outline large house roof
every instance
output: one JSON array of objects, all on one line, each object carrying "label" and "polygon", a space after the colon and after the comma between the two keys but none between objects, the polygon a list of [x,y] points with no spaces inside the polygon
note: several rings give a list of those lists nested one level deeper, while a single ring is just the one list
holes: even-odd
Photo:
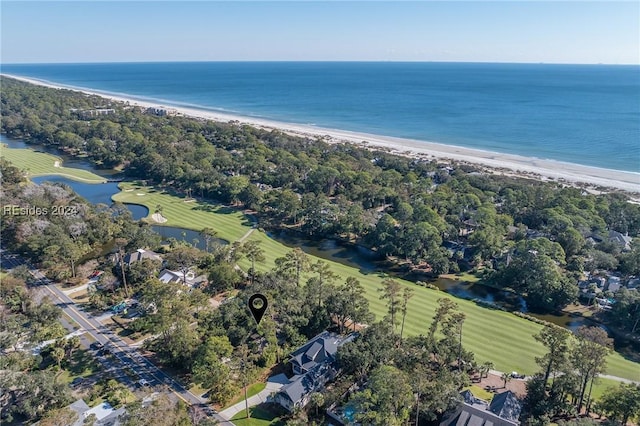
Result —
[{"label": "large house roof", "polygon": [[521,405],[518,399],[514,393],[510,391],[504,392],[494,396],[489,407],[489,410],[502,418],[513,421],[517,421],[520,415],[521,409]]},{"label": "large house roof", "polygon": [[318,364],[328,361],[333,361],[341,340],[340,336],[327,332],[323,332],[292,353],[290,362],[298,365],[302,370],[307,371],[313,368]]},{"label": "large house roof", "polygon": [[464,402],[460,403],[454,411],[444,417],[439,426],[512,426],[519,425],[519,417],[521,409],[520,403],[515,395],[510,390],[494,396],[490,406],[484,401],[476,398],[469,390],[461,393]]},{"label": "large house roof", "polygon": [[309,394],[322,388],[326,382],[335,376],[336,372],[333,366],[328,363],[316,365],[313,369],[300,376],[296,376],[292,378],[290,383],[281,388],[279,392],[283,395],[286,395],[291,402],[295,403],[301,400],[304,396]]},{"label": "large house roof", "polygon": [[519,423],[503,419],[488,411],[466,404],[462,404],[450,415],[445,417],[439,426],[514,426],[519,424]]},{"label": "large house roof", "polygon": [[144,259],[149,259],[161,261],[163,260],[161,256],[154,252],[149,250],[139,249],[134,252],[128,253],[124,256],[124,261],[127,265],[131,265],[131,264]]}]

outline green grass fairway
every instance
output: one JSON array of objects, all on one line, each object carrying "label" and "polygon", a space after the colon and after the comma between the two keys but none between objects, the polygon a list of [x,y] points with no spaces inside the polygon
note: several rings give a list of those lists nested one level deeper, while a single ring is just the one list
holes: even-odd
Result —
[{"label": "green grass fairway", "polygon": [[0,156],[5,158],[18,168],[27,171],[27,177],[32,177],[54,175],[61,176],[82,182],[91,183],[102,183],[107,180],[89,171],[76,168],[61,167],[62,159],[50,154],[35,151],[31,149],[17,149],[9,148],[5,145],[1,145]]},{"label": "green grass fairway", "polygon": [[[415,292],[410,302],[405,327],[405,336],[426,333],[436,308],[438,298],[445,297],[455,300],[466,315],[463,331],[463,345],[475,354],[477,362],[492,361],[496,369],[502,371],[516,371],[530,375],[539,369],[534,359],[543,355],[545,351],[543,346],[531,337],[540,331],[542,326],[509,313],[481,307],[470,301],[459,299],[445,293],[418,286],[408,281],[398,280],[402,285],[411,287]],[[163,214],[168,220],[165,225],[180,226],[195,230],[210,227],[216,230],[219,236],[230,241],[235,241],[251,229],[248,220],[239,212],[213,205],[197,202],[185,203],[183,198],[159,192],[151,192],[154,188],[122,183],[121,188],[125,191],[113,196],[114,200],[146,205],[152,212],[157,204],[163,205]],[[333,271],[344,281],[348,277],[355,277],[362,283],[372,311],[378,318],[382,318],[387,310],[385,302],[380,300],[377,290],[384,278],[378,274],[365,274],[355,268],[332,261],[327,261]],[[263,232],[255,229],[248,239],[260,241],[265,253],[265,262],[255,264],[257,269],[264,271],[272,268],[276,258],[284,256],[291,248],[270,238]],[[625,359],[617,353],[608,358],[607,374],[640,381],[640,365]],[[246,269],[250,266],[250,262],[244,258],[239,265]],[[310,255],[312,263],[320,259]]]},{"label": "green grass fairway", "polygon": [[[160,189],[135,183],[120,183],[121,192],[112,197],[113,201],[142,205],[149,209],[149,215],[145,220],[153,224],[180,227],[197,231],[209,227],[216,231],[218,237],[231,242],[238,240],[250,229],[249,222],[240,211],[223,207],[217,204],[211,204],[195,200],[187,202],[185,198],[171,195]],[[162,216],[168,220],[164,223],[156,223],[151,217],[158,205],[162,206]]]}]

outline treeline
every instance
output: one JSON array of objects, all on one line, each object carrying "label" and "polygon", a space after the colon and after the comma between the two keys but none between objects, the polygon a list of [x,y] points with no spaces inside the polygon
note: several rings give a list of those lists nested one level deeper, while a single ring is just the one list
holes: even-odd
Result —
[{"label": "treeline", "polygon": [[22,254],[48,270],[49,277],[54,279],[76,281],[76,269],[78,262],[92,254],[97,255],[105,245],[119,239],[124,239],[126,248],[134,250],[139,247],[147,247],[159,243],[159,237],[147,224],[134,222],[129,211],[124,205],[108,206],[104,205],[94,206],[87,202],[76,194],[66,185],[46,183],[41,185],[27,184],[23,177],[23,173],[3,158],[0,158],[0,172],[3,182],[0,197],[3,205],[0,228],[3,238],[3,247]]},{"label": "treeline", "polygon": [[[2,78],[2,133],[29,141],[55,146],[73,154],[83,154],[102,167],[122,167],[127,175],[181,190],[187,195],[213,198],[257,210],[262,226],[294,228],[311,237],[334,237],[355,241],[435,275],[470,266],[498,269],[494,283],[522,293],[533,308],[546,311],[560,308],[577,299],[577,278],[585,271],[612,270],[628,276],[640,273],[640,248],[636,242],[632,252],[624,252],[620,246],[605,240],[594,245],[586,239],[593,233],[607,234],[610,229],[636,237],[640,231],[640,206],[629,203],[622,194],[590,195],[577,188],[563,188],[558,184],[479,173],[476,167],[452,164],[449,168],[436,162],[409,158],[343,144],[334,144],[233,123],[220,123],[185,117],[155,117],[138,108],[75,92],[40,87]],[[551,251],[540,254],[536,262],[541,274],[551,280],[549,284],[514,276],[507,265],[527,261],[528,244],[549,246]],[[86,118],[77,111],[107,107],[115,109],[113,114]],[[535,230],[540,243],[526,243],[528,229]],[[451,242],[470,250],[451,249]],[[540,299],[550,289],[553,296]]]},{"label": "treeline", "polygon": [[535,359],[541,370],[526,382],[527,391],[520,419],[524,425],[535,426],[547,425],[560,418],[573,418],[579,415],[586,415],[587,420],[591,422],[590,413],[596,413],[607,416],[607,424],[626,425],[629,420],[640,419],[640,385],[622,383],[616,388],[609,388],[596,402],[592,396],[592,387],[598,376],[604,372],[606,367],[606,357],[613,345],[612,339],[608,338],[606,331],[597,327],[580,327],[576,332],[576,338],[572,339],[570,332],[560,327],[548,326],[533,337],[545,346],[547,353],[542,357]]}]

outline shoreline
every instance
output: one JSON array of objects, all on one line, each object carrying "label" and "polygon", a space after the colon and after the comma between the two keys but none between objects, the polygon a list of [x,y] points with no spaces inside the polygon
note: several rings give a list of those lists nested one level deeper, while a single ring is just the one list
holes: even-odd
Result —
[{"label": "shoreline", "polygon": [[640,196],[640,173],[601,168],[554,160],[501,153],[438,143],[358,132],[276,121],[176,105],[164,104],[155,101],[138,99],[125,95],[113,94],[85,88],[69,86],[41,80],[1,73],[6,77],[36,85],[57,89],[65,89],[102,97],[110,100],[144,108],[159,107],[174,110],[181,115],[220,122],[235,122],[268,130],[275,130],[296,136],[323,140],[328,143],[350,143],[365,148],[385,150],[393,154],[423,159],[461,162],[485,167],[487,172],[504,175],[554,181],[564,184],[582,187],[586,185],[592,192],[599,192],[603,187],[630,192]]}]

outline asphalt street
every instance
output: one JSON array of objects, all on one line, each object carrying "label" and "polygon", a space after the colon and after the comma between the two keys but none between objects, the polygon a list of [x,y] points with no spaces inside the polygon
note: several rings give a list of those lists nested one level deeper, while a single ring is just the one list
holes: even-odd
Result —
[{"label": "asphalt street", "polygon": [[[35,279],[33,285],[42,292],[47,294],[62,311],[80,326],[93,340],[101,343],[114,358],[110,359],[110,355],[94,353],[97,359],[101,362],[109,376],[131,387],[135,387],[138,380],[133,380],[125,372],[128,367],[141,379],[145,380],[151,387],[166,385],[171,391],[188,404],[196,407],[207,415],[226,425],[233,425],[232,422],[222,417],[208,406],[206,399],[193,394],[141,355],[107,327],[99,322],[90,314],[78,308],[72,300],[52,283],[38,270],[17,255],[8,253],[4,251],[1,262],[3,269],[12,269],[23,264],[27,266]],[[87,348],[90,344],[88,338],[81,338],[81,344]],[[63,325],[68,322],[62,318]]]}]

